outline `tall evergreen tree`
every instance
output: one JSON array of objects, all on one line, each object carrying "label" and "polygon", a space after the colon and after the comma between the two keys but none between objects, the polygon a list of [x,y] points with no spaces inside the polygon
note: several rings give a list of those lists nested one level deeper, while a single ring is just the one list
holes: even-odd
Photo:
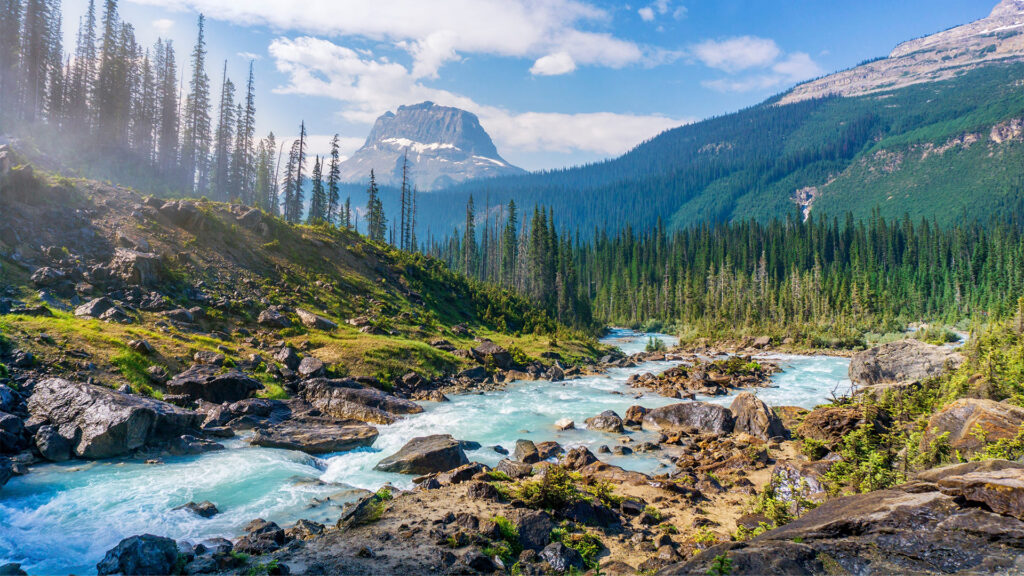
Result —
[{"label": "tall evergreen tree", "polygon": [[379,196],[379,191],[375,179],[374,171],[371,169],[369,186],[367,191],[368,195],[367,209],[368,229],[368,236],[371,241],[380,242],[384,243],[387,225],[382,202]]},{"label": "tall evergreen tree", "polygon": [[227,75],[227,61],[225,60],[223,68],[222,81],[222,89],[218,107],[218,122],[214,139],[213,172],[210,185],[210,198],[221,201],[228,201],[231,197],[230,169],[231,159],[231,148],[233,144],[235,123],[234,84]]},{"label": "tall evergreen tree", "polygon": [[476,263],[477,259],[476,246],[476,235],[475,212],[473,197],[470,195],[466,205],[466,213],[463,237],[463,259],[462,268],[465,274],[473,276],[476,272]]},{"label": "tall evergreen tree", "polygon": [[255,110],[255,90],[253,62],[250,61],[248,81],[246,87],[246,94],[244,106],[240,106],[237,118],[236,138],[232,160],[232,174],[231,178],[238,196],[245,204],[256,204],[256,197],[253,190],[254,186],[254,166]]},{"label": "tall evergreen tree", "polygon": [[0,0],[0,119],[6,118],[13,118],[18,101],[19,71],[19,65],[21,50],[21,27],[23,12],[22,0]]},{"label": "tall evergreen tree", "polygon": [[91,109],[92,93],[96,78],[96,19],[95,0],[89,0],[86,12],[80,23],[76,39],[76,46],[69,81],[67,87],[67,106],[66,115],[70,128],[82,135],[91,129]]},{"label": "tall evergreen tree", "polygon": [[311,224],[321,224],[327,222],[327,195],[324,188],[324,184],[322,176],[322,165],[320,157],[316,155],[313,169],[311,175],[311,182],[312,188],[307,222]]},{"label": "tall evergreen tree", "polygon": [[339,217],[340,181],[340,164],[339,135],[335,134],[332,139],[330,153],[330,162],[328,170],[327,183],[327,208],[326,221],[333,226],[336,224]]},{"label": "tall evergreen tree", "polygon": [[181,161],[186,187],[193,191],[201,191],[207,188],[209,165],[209,152],[212,138],[210,112],[209,79],[205,70],[206,48],[204,33],[204,16],[200,14],[198,20],[198,38],[192,53],[192,71],[189,83],[189,93],[186,98],[183,122]]},{"label": "tall evergreen tree", "polygon": [[178,82],[176,61],[172,42],[168,40],[165,42],[158,39],[155,47],[156,91],[157,106],[156,117],[157,167],[166,176],[171,176],[177,173],[178,166],[179,138],[178,94],[177,87]]}]

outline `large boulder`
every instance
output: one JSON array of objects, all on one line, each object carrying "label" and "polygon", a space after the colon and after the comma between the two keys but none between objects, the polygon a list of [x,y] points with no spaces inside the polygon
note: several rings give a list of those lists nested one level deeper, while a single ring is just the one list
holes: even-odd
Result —
[{"label": "large boulder", "polygon": [[262,389],[262,384],[258,381],[237,370],[230,370],[221,374],[220,368],[213,364],[197,364],[176,376],[166,383],[168,393],[176,395],[186,396],[194,400],[203,400],[214,403],[235,402],[251,396],[253,392]]},{"label": "large boulder", "polygon": [[296,314],[305,327],[327,331],[331,331],[337,328],[337,324],[334,322],[316,314],[299,308],[300,309],[296,309]]},{"label": "large boulder", "polygon": [[74,311],[75,317],[87,317],[98,318],[111,309],[115,308],[115,303],[107,297],[95,298],[77,307]]},{"label": "large boulder", "polygon": [[482,364],[487,365],[492,365],[503,370],[507,370],[515,366],[511,354],[505,349],[491,341],[485,341],[471,351],[475,359]]},{"label": "large boulder", "polygon": [[291,322],[286,315],[273,308],[269,308],[261,312],[258,317],[257,321],[262,326],[273,328],[286,328],[291,326]]},{"label": "large boulder", "polygon": [[623,421],[618,414],[608,409],[597,416],[587,418],[585,422],[587,429],[613,433],[624,433]]},{"label": "large boulder", "polygon": [[396,453],[382,460],[374,468],[386,472],[394,472],[408,474],[428,474],[447,471],[468,463],[468,460],[463,450],[461,442],[446,434],[414,438],[405,445]]},{"label": "large boulder", "polygon": [[15,474],[14,471],[14,463],[8,458],[4,457],[0,457],[0,487],[4,486]]},{"label": "large boulder", "polygon": [[742,392],[735,398],[730,407],[732,413],[735,420],[734,431],[747,433],[763,440],[767,440],[774,437],[783,437],[787,435],[787,431],[778,417],[768,405],[750,392]]},{"label": "large boulder", "polygon": [[299,396],[325,414],[343,420],[355,420],[363,422],[379,424],[390,424],[395,422],[399,415],[420,413],[424,409],[414,402],[396,397],[374,388],[368,388],[350,379],[336,379],[316,378],[303,382],[299,390]]},{"label": "large boulder", "polygon": [[250,442],[254,445],[302,451],[311,454],[320,454],[349,451],[361,447],[372,445],[378,435],[376,428],[362,423],[331,423],[292,421],[285,422],[265,428],[257,429]]},{"label": "large boulder", "polygon": [[147,534],[139,536],[134,536],[124,539],[114,548],[108,551],[103,559],[96,565],[99,576],[116,574],[131,575],[162,575],[171,574],[175,569],[178,559],[179,549],[177,543],[171,539]]},{"label": "large boulder", "polygon": [[55,427],[71,444],[75,455],[82,458],[99,459],[125,455],[152,442],[168,440],[197,430],[202,421],[202,415],[154,399],[120,393],[109,388],[51,377],[36,384],[28,401],[28,409],[34,419]]},{"label": "large boulder", "polygon": [[17,452],[24,448],[25,440],[24,434],[25,430],[24,424],[21,419],[16,416],[4,412],[0,412],[0,453],[12,453]]},{"label": "large boulder", "polygon": [[110,269],[114,274],[125,282],[132,285],[145,285],[149,286],[157,284],[161,279],[162,268],[159,255],[122,248],[117,248],[113,259],[110,264]]},{"label": "large boulder", "polygon": [[730,574],[735,576],[769,574],[982,574],[1017,573],[1024,550],[1024,522],[1017,517],[1021,495],[1021,471],[1005,469],[948,477],[938,485],[918,482],[891,489],[833,499],[812,510],[797,520],[745,542],[732,542],[712,547],[690,561],[671,566],[657,573],[662,576],[709,573],[717,558],[724,556],[730,560]]},{"label": "large boulder", "polygon": [[69,441],[60,434],[57,428],[49,425],[44,425],[39,428],[34,437],[34,443],[37,450],[44,459],[55,462],[65,461],[71,458],[72,454],[72,447]]},{"label": "large boulder", "polygon": [[947,347],[931,345],[918,340],[908,339],[878,346],[855,354],[850,363],[849,370],[850,379],[855,383],[861,385],[872,385],[920,380],[940,375],[944,370],[958,366],[963,362],[963,355]]},{"label": "large boulder", "polygon": [[729,433],[733,431],[735,423],[732,412],[723,406],[701,402],[684,402],[653,409],[647,412],[643,419],[643,428],[658,431],[670,431],[691,428],[706,433]]},{"label": "large boulder", "polygon": [[801,436],[815,440],[833,448],[840,445],[844,436],[858,427],[864,422],[863,415],[863,409],[849,406],[822,406],[804,415],[803,420],[797,430]]},{"label": "large boulder", "polygon": [[920,444],[924,450],[941,435],[948,433],[947,439],[951,447],[965,457],[969,456],[988,443],[1016,437],[1024,421],[1024,408],[984,399],[958,399],[931,416]]}]

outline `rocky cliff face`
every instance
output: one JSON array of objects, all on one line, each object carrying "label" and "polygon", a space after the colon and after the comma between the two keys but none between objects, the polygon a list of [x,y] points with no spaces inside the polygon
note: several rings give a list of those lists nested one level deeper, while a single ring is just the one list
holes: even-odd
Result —
[{"label": "rocky cliff face", "polygon": [[378,184],[397,185],[401,183],[403,158],[407,156],[412,182],[421,190],[434,190],[469,179],[523,173],[522,169],[511,165],[500,156],[493,142],[475,115],[460,109],[424,102],[416,105],[399,107],[396,113],[388,112],[378,118],[365,143],[351,158],[342,163],[341,172],[342,180],[350,182],[362,182],[367,180],[371,169],[375,171]]},{"label": "rocky cliff face", "polygon": [[1012,61],[1024,59],[1024,0],[1002,0],[986,18],[931,35],[899,44],[888,57],[800,85],[782,97],[781,103],[785,104],[832,95],[855,96],[926,82],[948,79],[964,71],[995,61]]}]

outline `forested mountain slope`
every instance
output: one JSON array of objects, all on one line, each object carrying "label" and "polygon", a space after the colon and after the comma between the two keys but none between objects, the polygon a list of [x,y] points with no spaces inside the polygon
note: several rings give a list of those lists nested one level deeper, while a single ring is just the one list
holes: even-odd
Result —
[{"label": "forested mountain slope", "polygon": [[841,216],[848,211],[863,219],[877,208],[886,217],[900,217],[905,213],[946,224],[983,218],[1015,201],[1021,186],[1024,63],[998,63],[965,71],[956,78],[852,98],[830,97],[779,105],[778,98],[739,112],[670,130],[615,160],[589,166],[518,177],[499,178],[452,188],[425,206],[422,221],[449,221],[470,194],[494,207],[514,198],[520,206],[545,205],[553,208],[559,224],[588,233],[596,227],[651,229],[660,217],[673,227],[686,227],[700,222],[754,219],[765,221],[801,209]]}]

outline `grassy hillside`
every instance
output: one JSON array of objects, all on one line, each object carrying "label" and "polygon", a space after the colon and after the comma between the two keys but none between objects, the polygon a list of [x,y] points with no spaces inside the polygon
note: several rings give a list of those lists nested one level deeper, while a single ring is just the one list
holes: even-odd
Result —
[{"label": "grassy hillside", "polygon": [[[327,362],[333,374],[377,377],[385,387],[407,372],[415,371],[432,378],[454,373],[471,364],[463,357],[428,345],[431,340],[442,337],[461,350],[475,345],[474,337],[490,338],[524,358],[538,358],[542,352],[554,350],[570,361],[603,353],[590,337],[566,330],[523,299],[451,273],[437,261],[370,243],[354,233],[323,227],[288,226],[277,218],[239,206],[202,201],[185,203],[194,209],[186,219],[167,210],[163,202],[121,187],[16,169],[0,188],[0,213],[5,215],[0,237],[0,305],[15,309],[6,315],[0,308],[0,348],[32,351],[37,371],[68,373],[114,385],[128,382],[159,395],[159,386],[146,373],[154,365],[172,374],[188,366],[197,350],[217,351],[227,356],[227,365],[249,362],[253,354],[261,355],[263,371],[273,363],[272,353],[284,343]],[[155,254],[160,263],[143,286],[100,286],[98,268],[114,261],[119,247]],[[323,330],[302,326],[291,311],[293,326],[273,331],[257,323],[258,314],[272,304],[311,311],[339,324],[336,329]],[[71,311],[77,304],[107,294],[126,310],[131,321],[121,323],[76,317]],[[62,283],[34,283],[30,276],[45,265],[72,271]],[[181,307],[197,313],[193,326],[167,320],[167,310]],[[162,311],[129,305],[134,293],[163,300]],[[130,340],[146,339],[156,351],[146,356],[129,348]],[[31,307],[44,304],[52,315],[35,315]],[[360,317],[362,330],[346,322]],[[270,386],[267,394],[282,394],[280,387]]]},{"label": "grassy hillside", "polygon": [[494,206],[514,198],[519,206],[552,205],[559,223],[589,234],[595,227],[651,229],[660,218],[678,228],[705,222],[784,217],[797,209],[796,192],[810,187],[817,196],[811,210],[839,216],[848,211],[867,218],[876,207],[885,216],[899,218],[906,212],[945,224],[987,217],[1018,197],[1021,181],[1022,135],[1017,121],[1024,116],[1024,63],[1002,63],[979,68],[952,79],[854,98],[826,98],[779,106],[777,98],[739,112],[667,131],[619,158],[590,166],[517,177],[486,180],[453,188],[424,202],[424,221],[453,225],[470,193]]}]

